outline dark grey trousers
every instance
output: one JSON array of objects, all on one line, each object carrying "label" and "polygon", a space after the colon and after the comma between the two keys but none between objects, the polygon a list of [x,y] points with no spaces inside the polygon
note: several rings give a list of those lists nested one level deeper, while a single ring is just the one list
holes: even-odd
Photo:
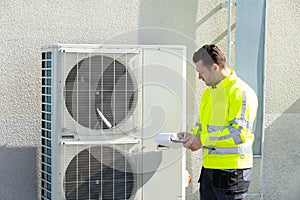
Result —
[{"label": "dark grey trousers", "polygon": [[202,167],[199,181],[200,183],[200,200],[246,200],[247,192],[249,187],[250,181],[250,177],[253,169],[230,169],[226,170],[216,169],[207,169]]}]

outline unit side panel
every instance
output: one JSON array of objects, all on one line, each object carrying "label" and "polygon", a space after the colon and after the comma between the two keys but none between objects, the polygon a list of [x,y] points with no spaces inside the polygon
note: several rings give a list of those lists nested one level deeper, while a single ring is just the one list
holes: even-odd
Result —
[{"label": "unit side panel", "polygon": [[[159,148],[154,140],[154,136],[159,133],[176,133],[180,131],[185,131],[185,102],[183,99],[185,78],[183,72],[184,49],[180,50],[173,50],[166,48],[158,49],[144,49],[144,80],[143,84],[144,102],[143,122],[144,126],[143,133],[144,155],[143,162],[145,180],[150,179],[144,186],[144,200],[161,199],[173,199],[182,198],[183,190],[182,184],[184,166],[182,160],[182,148],[177,149],[165,148]],[[162,191],[160,192],[152,192],[154,191]]]}]

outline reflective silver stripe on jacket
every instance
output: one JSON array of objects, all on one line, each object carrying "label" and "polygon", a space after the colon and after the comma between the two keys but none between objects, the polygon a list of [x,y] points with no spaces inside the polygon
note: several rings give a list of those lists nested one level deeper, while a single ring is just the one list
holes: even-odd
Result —
[{"label": "reflective silver stripe on jacket", "polygon": [[250,146],[241,146],[237,147],[223,148],[216,148],[209,150],[208,154],[219,154],[223,155],[228,154],[239,154],[243,155],[247,153],[252,153],[252,147]]},{"label": "reflective silver stripe on jacket", "polygon": [[[234,120],[230,121],[230,124],[236,124],[240,126],[245,128],[252,129],[253,125],[250,121],[240,118],[235,118]],[[221,126],[207,125],[207,129],[208,133],[216,132],[218,131],[222,131],[227,128],[229,128],[232,126]]]},{"label": "reflective silver stripe on jacket", "polygon": [[207,128],[208,133],[217,132],[218,131],[222,131],[227,128],[229,128],[229,126],[220,126],[208,125]]},{"label": "reflective silver stripe on jacket", "polygon": [[196,122],[195,126],[198,126],[200,131],[202,131],[202,124],[201,124],[197,122]]},{"label": "reflective silver stripe on jacket", "polygon": [[244,90],[242,93],[242,105],[241,116],[240,118],[236,118],[231,121],[230,120],[230,124],[236,124],[245,128],[252,129],[253,125],[252,122],[249,121],[245,119],[245,115],[247,106],[247,102],[246,93]]},{"label": "reflective silver stripe on jacket", "polygon": [[244,90],[242,93],[242,105],[241,118],[243,119],[245,117],[246,107],[247,100],[246,97],[246,93]]},{"label": "reflective silver stripe on jacket", "polygon": [[236,124],[248,129],[252,129],[253,127],[253,123],[243,118],[237,118],[233,119],[231,122],[230,120],[230,124]]},{"label": "reflective silver stripe on jacket", "polygon": [[224,135],[226,136],[214,137],[209,137],[210,140],[225,140],[230,138],[234,138],[233,139],[235,143],[235,144],[239,144],[243,143],[242,139],[240,134],[243,127],[240,126],[238,130],[230,126],[227,128],[229,128],[230,134]]}]

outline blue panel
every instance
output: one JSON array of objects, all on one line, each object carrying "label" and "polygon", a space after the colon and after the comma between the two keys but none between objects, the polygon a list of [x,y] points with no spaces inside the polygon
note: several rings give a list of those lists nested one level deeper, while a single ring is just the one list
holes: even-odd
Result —
[{"label": "blue panel", "polygon": [[51,123],[49,122],[42,121],[42,128],[48,129],[51,130]]},{"label": "blue panel", "polygon": [[263,129],[262,124],[263,115],[262,111],[263,93],[264,64],[264,55],[265,33],[265,8],[266,3],[265,0],[237,0],[236,5],[236,18],[235,61],[235,69],[239,77],[240,77],[252,87],[257,94],[259,100],[259,104],[256,122],[254,126],[255,137],[254,148],[254,154],[261,154],[261,137]]},{"label": "blue panel", "polygon": [[50,147],[51,147],[51,140],[47,140],[47,146]]},{"label": "blue panel", "polygon": [[47,192],[47,198],[50,199],[51,199],[51,193],[49,192]]},{"label": "blue panel", "polygon": [[45,179],[49,182],[51,182],[51,175],[48,175],[47,173],[47,179]]},{"label": "blue panel", "polygon": [[51,191],[51,184],[48,184],[47,182],[47,190]]},{"label": "blue panel", "polygon": [[[51,114],[46,113],[42,113],[42,119],[49,121],[51,121]],[[50,126],[50,128],[51,128],[51,127]]]},{"label": "blue panel", "polygon": [[47,133],[46,137],[50,139],[51,139],[51,131],[46,131]]},{"label": "blue panel", "polygon": [[49,78],[43,78],[42,81],[42,85],[51,86],[51,79]]},{"label": "blue panel", "polygon": [[51,158],[49,157],[47,157],[47,164],[51,165]]},{"label": "blue panel", "polygon": [[51,146],[51,140],[50,140],[43,138],[42,139],[42,145],[46,146],[50,148]]},{"label": "blue panel", "polygon": [[42,76],[45,77],[51,77],[51,70],[42,70]]},{"label": "blue panel", "polygon": [[51,149],[48,149],[47,147],[47,155],[50,156],[51,156]]},{"label": "blue panel", "polygon": [[51,61],[42,61],[42,68],[51,68],[52,66],[52,65]]},{"label": "blue panel", "polygon": [[51,96],[47,96],[47,103],[51,103]]},{"label": "blue panel", "polygon": [[42,131],[42,135],[43,137],[47,137],[47,138],[51,139],[51,131],[43,130]]},{"label": "blue panel", "polygon": [[52,172],[51,167],[49,166],[47,166],[47,171],[46,169],[47,173],[51,174]]},{"label": "blue panel", "polygon": [[[51,96],[44,96],[43,94],[42,98],[42,102],[45,103],[51,103]],[[42,111],[47,111],[45,110],[44,110]]]},{"label": "blue panel", "polygon": [[51,130],[51,123],[49,122],[45,123],[47,124],[47,127],[46,125],[47,129]]},{"label": "blue panel", "polygon": [[51,52],[47,52],[47,59],[51,59],[52,55],[52,53]]},{"label": "blue panel", "polygon": [[46,146],[50,148],[51,146],[51,140],[50,140],[43,138],[42,139],[42,145]]},{"label": "blue panel", "polygon": [[47,65],[46,66],[47,68],[51,68],[51,61],[47,61]]},{"label": "blue panel", "polygon": [[51,106],[50,105],[42,104],[42,111],[49,112],[51,112]]},{"label": "blue panel", "polygon": [[263,52],[261,51],[264,47],[264,37],[263,39],[264,31],[264,0],[237,0],[236,17],[236,35],[235,68],[239,76],[244,80],[254,89],[257,94],[258,90],[258,70],[263,68],[261,60],[263,60]]},{"label": "blue panel", "polygon": [[46,111],[49,112],[51,112],[51,106],[49,105],[45,106],[47,107]]},{"label": "blue panel", "polygon": [[[42,147],[42,153],[48,155],[46,156],[51,156],[51,149],[44,147]],[[45,170],[44,168],[43,170]]]},{"label": "blue panel", "polygon": [[42,87],[42,94],[46,94],[50,95],[51,93],[51,88],[49,87]]}]

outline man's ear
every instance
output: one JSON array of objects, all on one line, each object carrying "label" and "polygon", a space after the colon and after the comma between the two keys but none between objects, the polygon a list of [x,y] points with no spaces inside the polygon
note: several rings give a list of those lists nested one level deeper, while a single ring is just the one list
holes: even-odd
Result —
[{"label": "man's ear", "polygon": [[214,71],[219,71],[219,66],[215,63],[213,63],[212,68]]}]

